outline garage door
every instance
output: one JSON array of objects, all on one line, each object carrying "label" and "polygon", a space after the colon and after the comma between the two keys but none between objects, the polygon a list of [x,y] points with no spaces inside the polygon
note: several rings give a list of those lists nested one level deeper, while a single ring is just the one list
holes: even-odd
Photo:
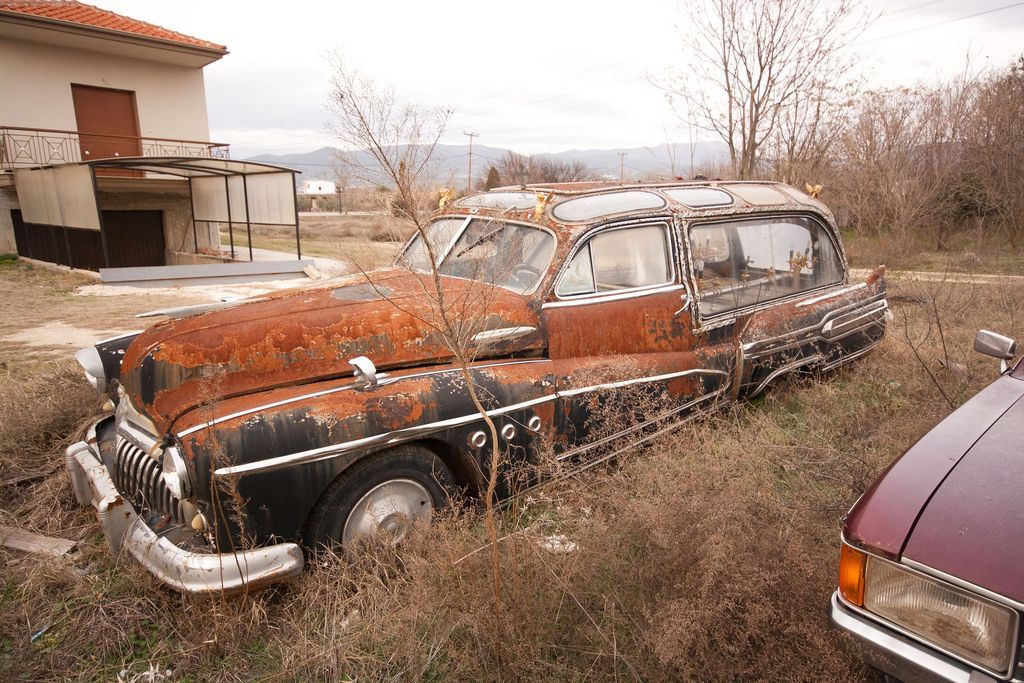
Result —
[{"label": "garage door", "polygon": [[158,210],[137,210],[133,211],[103,211],[103,228],[106,238],[111,267],[159,266],[166,264],[163,218],[163,212]]},{"label": "garage door", "polygon": [[[38,260],[67,265],[75,268],[99,271],[104,265],[100,231],[24,223],[20,211],[12,209],[11,214],[14,226],[16,243],[19,255]],[[155,266],[166,265],[162,210],[138,210],[134,211],[102,211],[104,231],[111,267]]]}]

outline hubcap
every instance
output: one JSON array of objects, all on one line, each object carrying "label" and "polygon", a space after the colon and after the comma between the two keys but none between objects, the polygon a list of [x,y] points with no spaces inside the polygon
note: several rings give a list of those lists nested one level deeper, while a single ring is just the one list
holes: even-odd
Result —
[{"label": "hubcap", "polygon": [[433,508],[431,496],[427,489],[418,482],[407,479],[396,479],[381,483],[368,492],[357,502],[344,525],[342,536],[342,543],[347,545],[354,540],[380,533],[386,535],[392,544],[397,544],[402,541],[414,523],[418,522],[429,523]]}]

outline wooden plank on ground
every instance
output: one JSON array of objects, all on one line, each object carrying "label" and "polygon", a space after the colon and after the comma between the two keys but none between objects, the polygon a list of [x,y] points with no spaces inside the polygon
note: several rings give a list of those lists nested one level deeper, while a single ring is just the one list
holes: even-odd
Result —
[{"label": "wooden plank on ground", "polygon": [[76,541],[60,538],[46,536],[16,528],[0,525],[0,545],[22,551],[56,557],[60,557],[66,554],[75,547]]}]

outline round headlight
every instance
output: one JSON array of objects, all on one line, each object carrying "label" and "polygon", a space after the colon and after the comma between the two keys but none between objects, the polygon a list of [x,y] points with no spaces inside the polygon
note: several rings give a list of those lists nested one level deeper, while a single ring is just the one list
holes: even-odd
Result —
[{"label": "round headlight", "polygon": [[166,485],[173,496],[180,500],[186,499],[190,493],[190,485],[187,467],[177,448],[169,445],[164,451],[162,461],[162,477]]}]

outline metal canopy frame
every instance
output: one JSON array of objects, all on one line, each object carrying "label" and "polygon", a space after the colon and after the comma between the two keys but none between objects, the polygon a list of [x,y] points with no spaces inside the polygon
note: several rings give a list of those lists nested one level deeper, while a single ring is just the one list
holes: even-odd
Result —
[{"label": "metal canopy frame", "polygon": [[[68,228],[99,229],[104,266],[110,268],[110,260],[107,235],[104,227],[97,180],[97,169],[112,169],[151,173],[188,179],[194,249],[198,253],[198,244],[195,196],[193,184],[196,178],[223,178],[226,218],[197,219],[206,223],[228,223],[232,259],[235,255],[231,201],[230,177],[242,177],[242,196],[249,247],[249,259],[253,262],[252,225],[294,225],[297,257],[302,259],[296,185],[296,174],[301,172],[291,168],[258,162],[233,160],[213,157],[115,157],[68,164],[52,164],[15,170],[15,184],[20,193],[19,172],[51,171],[49,187],[42,189],[43,197],[34,196],[35,206],[43,205],[50,211],[56,211],[58,220],[46,220],[46,224],[62,229],[69,266],[75,267],[68,234]],[[290,181],[292,222],[252,221],[253,214],[249,199],[248,177],[270,174],[290,174]],[[80,203],[73,211],[74,217],[65,216],[65,208],[74,204],[64,204],[60,187],[53,181],[60,168],[88,168],[88,179],[92,202],[86,210],[90,217],[86,218]],[[264,203],[256,208],[263,216],[284,217],[288,200],[280,201],[286,194],[278,191],[275,204],[269,204],[270,193],[263,197]],[[32,187],[37,196],[40,191],[38,184]],[[90,219],[94,209],[95,223]]]},{"label": "metal canopy frame", "polygon": [[[291,168],[260,162],[235,160],[211,157],[117,157],[82,162],[91,167],[105,265],[109,268],[109,259],[99,203],[99,194],[96,181],[96,169],[115,169],[140,171],[182,177],[188,180],[194,248],[198,254],[198,242],[195,211],[195,197],[193,189],[193,179],[223,176],[225,185],[225,197],[231,257],[235,259],[235,250],[231,212],[231,196],[229,188],[229,178],[235,176],[242,178],[249,260],[253,262],[252,239],[252,216],[249,201],[248,176],[290,172],[292,179],[291,183],[297,258],[302,259],[296,184],[296,174],[302,172]],[[255,223],[259,225],[293,225],[288,223]],[[198,219],[205,223],[222,222],[203,219]]]}]

